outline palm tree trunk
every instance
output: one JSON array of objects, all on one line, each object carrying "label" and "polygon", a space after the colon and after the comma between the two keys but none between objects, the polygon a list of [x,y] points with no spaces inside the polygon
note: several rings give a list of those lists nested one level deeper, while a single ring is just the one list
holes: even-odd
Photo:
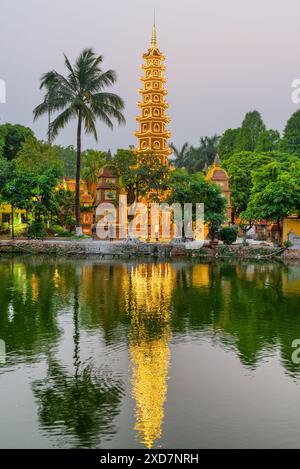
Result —
[{"label": "palm tree trunk", "polygon": [[76,183],[75,202],[75,206],[76,228],[76,234],[78,235],[82,235],[81,221],[80,208],[80,186],[81,164],[81,139],[82,119],[81,112],[79,111],[78,119],[77,132],[77,152],[76,175]]},{"label": "palm tree trunk", "polygon": [[50,147],[51,144],[51,113],[50,108],[49,106],[48,113],[48,143]]}]

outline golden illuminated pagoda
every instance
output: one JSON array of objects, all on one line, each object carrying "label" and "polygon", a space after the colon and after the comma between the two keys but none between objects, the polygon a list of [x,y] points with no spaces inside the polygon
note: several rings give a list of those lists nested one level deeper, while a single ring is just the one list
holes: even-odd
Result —
[{"label": "golden illuminated pagoda", "polygon": [[145,63],[141,66],[144,71],[144,75],[140,78],[143,84],[143,88],[138,90],[141,95],[141,101],[137,104],[141,110],[141,115],[136,118],[141,130],[134,133],[138,140],[137,152],[141,154],[143,153],[151,155],[151,153],[160,156],[163,165],[168,164],[168,158],[172,152],[168,145],[168,141],[170,134],[166,127],[170,120],[166,113],[166,109],[168,108],[168,104],[165,99],[167,91],[164,85],[166,81],[164,74],[165,68],[164,63],[165,57],[160,51],[157,46],[156,28],[154,23],[152,34],[151,46],[143,56]]}]

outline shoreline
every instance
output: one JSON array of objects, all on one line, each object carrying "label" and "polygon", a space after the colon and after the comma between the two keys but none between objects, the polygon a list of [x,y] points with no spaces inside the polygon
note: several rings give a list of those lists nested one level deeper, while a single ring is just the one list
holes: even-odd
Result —
[{"label": "shoreline", "polygon": [[278,247],[255,245],[244,246],[240,245],[226,245],[220,244],[212,248],[206,244],[199,249],[189,249],[189,243],[160,243],[112,241],[114,242],[85,240],[50,240],[48,239],[43,241],[39,240],[0,240],[0,255],[11,254],[22,254],[63,256],[72,257],[95,257],[111,259],[127,259],[144,257],[169,259],[178,258],[235,259],[248,260],[275,260],[279,261],[292,260],[300,261],[300,250],[294,249],[285,249]]}]

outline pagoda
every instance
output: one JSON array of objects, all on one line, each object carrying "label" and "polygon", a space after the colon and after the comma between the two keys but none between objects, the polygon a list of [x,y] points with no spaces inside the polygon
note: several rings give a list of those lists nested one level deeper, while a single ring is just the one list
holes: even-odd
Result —
[{"label": "pagoda", "polygon": [[141,66],[144,71],[141,81],[143,85],[142,89],[138,89],[142,100],[137,104],[141,111],[141,115],[136,118],[140,129],[133,134],[138,138],[137,154],[143,154],[147,155],[155,154],[160,158],[163,165],[168,165],[168,157],[172,154],[172,150],[168,147],[168,141],[170,134],[166,127],[170,120],[166,113],[166,109],[168,108],[168,104],[165,99],[167,91],[164,85],[166,81],[164,74],[165,68],[164,64],[165,57],[160,51],[157,46],[157,37],[155,23],[152,32],[151,46],[143,56],[145,63]]}]

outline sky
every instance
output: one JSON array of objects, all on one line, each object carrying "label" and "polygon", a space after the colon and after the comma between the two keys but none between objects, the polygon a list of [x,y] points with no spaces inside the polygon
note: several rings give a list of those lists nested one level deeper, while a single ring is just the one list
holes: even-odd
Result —
[{"label": "sky", "polygon": [[[1,23],[0,36],[0,79],[6,82],[6,104],[0,103],[0,123],[11,122],[31,127],[40,139],[46,139],[47,122],[44,118],[33,124],[32,109],[43,100],[39,85],[40,75],[52,69],[64,74],[63,53],[73,62],[84,47],[93,47],[96,52],[104,56],[103,70],[115,69],[119,78],[112,90],[125,100],[126,127],[120,127],[116,124],[113,131],[107,129],[103,123],[97,122],[99,140],[97,144],[91,136],[84,136],[83,147],[114,151],[118,148],[125,148],[136,143],[133,131],[138,129],[136,122],[139,80],[141,73],[142,53],[149,49],[154,7],[156,11],[156,20],[159,48],[166,55],[168,99],[169,106],[171,141],[179,147],[186,141],[196,146],[201,136],[217,134],[221,135],[227,128],[239,127],[246,112],[255,109],[260,111],[268,128],[278,129],[281,133],[287,119],[300,106],[291,102],[292,81],[300,77],[300,0],[151,0],[0,0]],[[76,144],[76,127],[73,121],[57,138],[56,143],[63,145]]]}]

